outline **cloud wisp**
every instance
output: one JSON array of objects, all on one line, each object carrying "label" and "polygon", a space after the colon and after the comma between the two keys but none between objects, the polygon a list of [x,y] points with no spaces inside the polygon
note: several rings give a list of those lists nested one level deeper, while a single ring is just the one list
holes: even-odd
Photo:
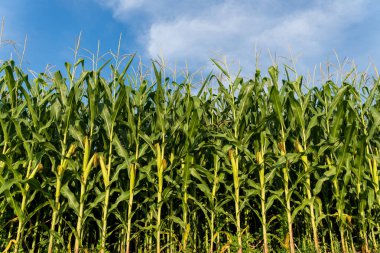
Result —
[{"label": "cloud wisp", "polygon": [[[144,54],[149,57],[156,58],[161,55],[170,63],[182,64],[187,63],[191,66],[204,65],[208,63],[210,58],[224,55],[231,61],[250,68],[255,62],[255,47],[265,52],[269,50],[278,56],[290,57],[290,51],[295,55],[302,55],[300,65],[315,64],[324,59],[343,43],[345,34],[351,25],[359,22],[368,15],[367,7],[369,0],[354,0],[350,1],[338,0],[328,2],[317,0],[302,5],[302,1],[292,0],[285,3],[279,0],[261,1],[233,0],[217,1],[204,1],[196,0],[191,3],[178,3],[172,0],[157,1],[149,0],[96,0],[102,5],[112,10],[114,17],[126,23],[137,22],[149,22],[144,26],[148,28],[141,31],[140,39]],[[130,20],[131,13],[141,13],[147,19]]]}]

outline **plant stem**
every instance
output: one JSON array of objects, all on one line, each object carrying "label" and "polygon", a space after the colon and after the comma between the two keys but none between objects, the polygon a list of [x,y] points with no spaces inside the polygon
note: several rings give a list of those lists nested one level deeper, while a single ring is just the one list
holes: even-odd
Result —
[{"label": "plant stem", "polygon": [[263,233],[264,249],[264,253],[268,253],[267,231],[266,216],[266,188],[265,183],[266,185],[265,178],[265,165],[264,161],[263,152],[257,152],[256,157],[258,163],[260,167],[259,173],[261,197],[261,211],[262,225]]},{"label": "plant stem", "polygon": [[213,253],[214,239],[215,239],[214,235],[215,231],[214,232],[215,220],[215,209],[216,193],[219,182],[218,171],[219,173],[219,158],[217,154],[215,154],[213,155],[214,161],[214,174],[213,181],[212,196],[211,201],[212,207],[211,218],[210,235],[211,239],[209,253]]},{"label": "plant stem", "polygon": [[156,146],[157,152],[157,161],[158,177],[157,208],[157,214],[156,235],[156,252],[159,253],[161,252],[160,240],[161,230],[161,220],[162,200],[163,182],[164,176],[163,178],[163,173],[167,166],[166,161],[164,158],[164,146],[163,144],[161,148],[157,142]]},{"label": "plant stem", "polygon": [[[319,241],[318,236],[318,232],[316,224],[315,215],[314,203],[312,199],[311,187],[311,183],[309,169],[309,163],[308,159],[306,155],[302,155],[301,158],[306,176],[306,182],[305,186],[308,200],[309,200],[309,207],[311,223],[312,227],[314,244],[315,250],[318,253],[320,253]],[[304,152],[305,149],[306,151],[306,147],[302,147],[300,143],[297,140],[295,145],[298,152]],[[305,137],[302,139],[306,139]],[[305,134],[302,135],[305,136]]]},{"label": "plant stem", "polygon": [[132,210],[134,193],[134,189],[136,170],[136,165],[134,164],[131,165],[130,176],[130,186],[129,193],[128,212],[127,233],[126,252],[127,253],[131,252],[130,251],[131,230],[132,216]]},{"label": "plant stem", "polygon": [[240,185],[239,184],[239,171],[238,156],[237,147],[235,151],[231,149],[229,152],[229,156],[231,161],[233,178],[234,183],[234,187],[235,207],[235,214],[236,224],[238,243],[239,246],[238,253],[242,253],[242,237],[241,233],[240,216],[240,208],[239,201],[240,203],[239,189]]},{"label": "plant stem", "polygon": [[56,188],[55,199],[51,225],[50,231],[49,244],[48,249],[48,253],[52,253],[53,252],[54,240],[55,225],[57,221],[57,218],[60,207],[59,199],[60,197],[61,181],[61,177],[59,176],[57,177]]}]

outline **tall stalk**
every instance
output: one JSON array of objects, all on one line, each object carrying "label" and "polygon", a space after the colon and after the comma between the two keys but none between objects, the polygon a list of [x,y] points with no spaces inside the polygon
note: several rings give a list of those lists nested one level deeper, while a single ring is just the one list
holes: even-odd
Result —
[{"label": "tall stalk", "polygon": [[[129,140],[132,147],[134,144],[134,155],[135,161],[130,165],[129,176],[129,198],[128,202],[127,225],[126,252],[126,253],[130,253],[131,230],[132,226],[133,206],[133,202],[135,193],[136,175],[138,167],[138,162],[140,154],[140,134],[139,132],[141,128],[143,114],[146,101],[146,82],[142,81],[142,83],[137,93],[132,97],[133,103],[131,103],[130,94],[133,94],[129,88],[125,103],[127,112],[129,116],[128,119],[128,126],[131,128]],[[135,113],[134,108],[137,107],[137,111]],[[133,117],[136,113],[137,119]]]},{"label": "tall stalk", "polygon": [[82,168],[81,185],[79,205],[79,214],[78,216],[76,229],[77,235],[76,240],[75,238],[74,252],[77,253],[79,252],[80,247],[82,247],[83,231],[82,232],[83,225],[85,201],[86,190],[88,177],[94,164],[98,163],[97,162],[97,153],[96,153],[90,158],[90,153],[91,147],[90,142],[88,137],[85,137],[83,141],[84,143],[84,154]]},{"label": "tall stalk", "polygon": [[[126,251],[126,253],[129,253],[130,251],[131,232],[132,220],[132,213],[133,201],[135,184],[136,172],[136,164],[132,164],[130,168],[129,190],[128,212],[127,231]],[[136,154],[136,158],[138,155],[137,150]]]},{"label": "tall stalk", "polygon": [[[107,229],[107,221],[108,217],[110,193],[110,180],[113,157],[113,147],[115,139],[115,127],[122,103],[123,103],[126,96],[126,89],[124,85],[120,84],[118,95],[114,94],[112,96],[110,89],[110,85],[106,83],[102,78],[99,83],[109,91],[109,93],[105,94],[103,100],[109,106],[104,106],[102,109],[101,116],[103,120],[103,124],[106,134],[108,141],[108,161],[106,165],[103,156],[100,157],[100,163],[102,171],[103,179],[105,190],[105,195],[103,204],[102,217],[101,224],[102,222],[101,237],[101,248],[100,252],[103,253],[106,251]],[[115,86],[119,84],[114,77],[114,79],[111,85],[115,91],[116,87]],[[128,64],[126,68],[129,66]]]},{"label": "tall stalk", "polygon": [[[14,252],[17,253],[19,249],[20,241],[22,240],[24,232],[24,224],[25,222],[23,217],[18,217],[19,223],[18,221],[18,226],[16,238],[14,247]],[[36,173],[41,170],[43,166],[40,163],[36,165],[34,169],[32,171],[32,161],[30,160],[28,164],[26,178],[27,179],[29,180],[35,177]],[[30,184],[26,184],[25,188],[22,192],[21,212],[25,215],[27,201],[28,193],[30,188]]]},{"label": "tall stalk", "polygon": [[100,252],[103,253],[106,251],[107,228],[108,207],[109,203],[110,191],[110,163],[107,165],[105,164],[104,157],[100,155],[99,160],[103,177],[103,181],[105,189],[105,196],[103,204],[102,214],[101,225],[102,223],[101,238],[101,247]]},{"label": "tall stalk", "polygon": [[164,151],[165,146],[163,144],[162,148],[157,142],[156,147],[156,151],[157,173],[158,181],[157,202],[157,213],[156,234],[156,252],[159,253],[161,252],[161,220],[162,200],[162,196],[164,177],[163,173],[167,166],[167,163],[164,157],[165,152]]},{"label": "tall stalk", "polygon": [[217,154],[213,154],[214,174],[213,179],[213,183],[211,199],[211,205],[212,210],[211,215],[210,237],[211,237],[209,253],[213,253],[214,251],[214,245],[215,235],[214,237],[215,231],[215,227],[216,209],[215,211],[216,203],[216,196],[217,190],[219,183],[219,175],[218,177],[220,163],[220,159],[218,155]]},{"label": "tall stalk", "polygon": [[261,151],[256,152],[256,159],[259,166],[259,171],[260,187],[261,207],[261,217],[262,223],[263,237],[264,249],[264,253],[269,253],[268,248],[267,231],[266,210],[266,188],[265,183],[266,185],[265,174],[265,167],[264,158],[263,154],[265,153],[262,146]]},{"label": "tall stalk", "polygon": [[189,210],[188,203],[189,195],[188,191],[190,176],[190,165],[192,162],[192,158],[190,155],[186,155],[186,156],[183,162],[182,160],[181,166],[182,170],[182,195],[182,218],[183,224],[186,226],[183,228],[182,241],[182,250],[186,252],[187,246],[187,242],[189,237],[190,229],[190,225],[188,215],[188,208]]},{"label": "tall stalk", "polygon": [[61,205],[60,200],[62,183],[62,179],[65,171],[68,165],[68,160],[74,153],[76,149],[76,145],[72,144],[69,148],[67,152],[66,153],[64,147],[62,153],[63,151],[62,157],[64,157],[61,162],[57,169],[56,176],[56,185],[55,198],[51,223],[49,240],[48,253],[52,253],[54,248],[55,227],[58,220],[57,220]]},{"label": "tall stalk", "polygon": [[[65,80],[60,72],[56,72],[54,76],[54,87],[58,94],[57,94],[59,98],[63,112],[62,116],[57,114],[55,115],[58,125],[57,127],[63,129],[57,129],[59,133],[62,133],[60,143],[61,144],[60,163],[54,172],[56,177],[55,198],[52,207],[53,211],[50,230],[49,235],[49,240],[48,253],[52,253],[54,248],[55,227],[58,222],[59,224],[58,215],[61,207],[60,198],[61,194],[62,180],[70,158],[74,153],[76,148],[75,144],[71,144],[71,146],[67,149],[70,122],[72,117],[72,112],[74,111],[75,101],[75,90],[73,86],[72,87],[75,75],[71,75],[71,68],[70,64],[67,64],[67,68],[68,74],[70,78],[70,88],[67,92],[67,86]],[[76,68],[74,67],[74,73]]]},{"label": "tall stalk", "polygon": [[[309,131],[313,126],[312,121],[315,120],[317,115],[314,115],[314,118],[309,119],[309,118],[306,112],[308,103],[309,103],[310,93],[306,96],[301,92],[302,84],[302,78],[298,78],[297,81],[288,83],[291,88],[291,91],[289,95],[290,106],[296,122],[297,122],[299,127],[302,143],[295,141],[295,148],[296,152],[303,153],[307,150],[307,143],[310,136],[306,136],[306,127]],[[309,202],[309,206],[310,218],[312,229],[315,252],[320,253],[319,240],[318,236],[318,232],[315,215],[314,201],[314,197],[312,194],[312,189],[310,175],[310,165],[308,160],[307,155],[302,155],[301,160],[303,165],[305,176],[305,187],[307,198]],[[296,99],[293,94],[295,92],[299,98],[299,100]],[[309,125],[306,125],[308,121]]]},{"label": "tall stalk", "polygon": [[237,150],[234,151],[233,149],[229,150],[229,158],[231,163],[232,169],[233,178],[234,192],[235,212],[236,225],[238,242],[239,247],[238,252],[241,253],[242,251],[242,238],[240,220],[240,206],[239,204],[240,200],[240,196],[239,189],[240,191],[239,184],[239,165],[237,155]]},{"label": "tall stalk", "polygon": [[[318,253],[320,252],[318,233],[315,216],[315,212],[314,205],[313,197],[311,191],[311,187],[309,162],[307,156],[302,154],[301,158],[306,176],[306,182],[305,186],[308,200],[309,200],[309,206],[310,216],[313,234],[313,238],[315,250]],[[303,153],[304,151],[304,147],[297,141],[296,140],[295,147],[297,151]]]},{"label": "tall stalk", "polygon": [[289,239],[289,248],[291,253],[295,253],[294,237],[293,232],[293,225],[291,203],[291,194],[289,190],[289,169],[288,162],[286,158],[287,153],[286,144],[286,138],[285,125],[283,115],[283,110],[284,104],[278,90],[278,70],[274,67],[269,68],[269,73],[271,77],[272,85],[270,92],[270,99],[273,105],[273,110],[278,121],[280,123],[279,136],[280,142],[279,140],[278,147],[280,152],[280,156],[284,158],[285,162],[285,166],[284,164],[282,170],[283,175],[282,175],[284,191],[285,206],[287,221],[288,228],[288,232],[287,236]]},{"label": "tall stalk", "polygon": [[[293,232],[293,221],[292,216],[291,201],[291,197],[289,189],[289,168],[287,162],[286,163],[286,164],[282,169],[284,185],[284,196],[286,204],[286,213],[288,228],[288,233],[287,235],[289,239],[289,243],[288,247],[289,247],[291,253],[295,253],[294,239]],[[283,141],[279,143],[279,147],[281,155],[281,156],[285,157],[286,155],[286,150],[285,141],[284,143]]]}]

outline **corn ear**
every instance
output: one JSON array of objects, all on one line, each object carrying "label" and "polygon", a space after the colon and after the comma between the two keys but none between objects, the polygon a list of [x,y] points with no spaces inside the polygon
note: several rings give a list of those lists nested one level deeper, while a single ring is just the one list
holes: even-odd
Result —
[{"label": "corn ear", "polygon": [[100,156],[99,161],[100,161],[100,165],[103,178],[103,181],[106,188],[109,186],[109,177],[107,168],[104,161],[104,157],[102,156]]},{"label": "corn ear", "polygon": [[85,168],[84,172],[83,173],[83,181],[86,182],[87,182],[87,180],[92,168],[95,167],[96,162],[98,158],[98,154],[96,152],[91,158],[86,167]]}]

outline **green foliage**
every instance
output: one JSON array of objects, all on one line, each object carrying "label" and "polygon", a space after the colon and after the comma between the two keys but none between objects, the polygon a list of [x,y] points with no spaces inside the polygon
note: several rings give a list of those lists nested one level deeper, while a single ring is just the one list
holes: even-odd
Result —
[{"label": "green foliage", "polygon": [[133,74],[129,69],[133,60],[132,56],[121,72],[111,65],[112,79],[108,80],[101,75],[106,64],[97,70],[87,71],[82,58],[72,65],[67,63],[65,73],[41,74],[33,80],[11,61],[5,62],[0,69],[0,251],[29,252],[65,252],[293,252],[297,249],[309,252],[350,252],[356,250],[378,252],[380,217],[379,151],[380,145],[380,99],[379,80],[360,77],[351,73],[337,84],[330,80],[311,88],[305,86],[302,76],[290,81],[289,69],[285,68],[287,80],[280,80],[281,71],[271,66],[266,77],[259,70],[251,80],[231,75],[217,61],[213,61],[222,75],[210,74],[201,84],[200,89],[185,78],[179,83],[167,77],[159,64],[154,61],[151,75]]}]

